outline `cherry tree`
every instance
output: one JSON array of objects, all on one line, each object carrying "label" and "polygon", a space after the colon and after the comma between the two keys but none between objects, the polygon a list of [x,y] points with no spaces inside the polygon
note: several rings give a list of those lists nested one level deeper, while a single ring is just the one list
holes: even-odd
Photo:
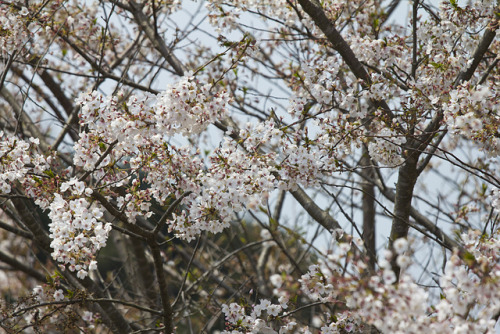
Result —
[{"label": "cherry tree", "polygon": [[494,0],[448,0],[438,3],[422,0],[385,2],[378,0],[144,1],[0,0],[0,292],[0,327],[8,333],[42,332],[135,333],[494,333],[500,314],[500,177],[500,91],[499,41],[500,3]]}]

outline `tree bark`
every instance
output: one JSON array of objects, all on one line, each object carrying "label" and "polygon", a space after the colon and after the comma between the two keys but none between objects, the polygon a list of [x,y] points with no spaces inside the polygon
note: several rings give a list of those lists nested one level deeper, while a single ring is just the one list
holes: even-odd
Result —
[{"label": "tree bark", "polygon": [[[400,238],[406,238],[409,230],[409,218],[412,207],[411,202],[412,202],[414,186],[418,177],[417,169],[418,155],[416,152],[410,154],[403,166],[399,169],[394,206],[394,217],[393,219],[389,242],[389,249],[393,251],[393,247],[394,241]],[[400,269],[396,262],[396,256],[394,255],[391,262],[393,271],[399,279]]]},{"label": "tree bark", "polygon": [[375,187],[373,183],[366,180],[374,179],[374,172],[370,157],[366,146],[363,147],[362,157],[360,163],[362,167],[361,172],[364,175],[362,183],[361,181],[362,195],[363,227],[363,233],[362,237],[369,260],[369,265],[372,270],[375,270],[376,260],[376,221],[375,217],[376,213],[375,206]]}]

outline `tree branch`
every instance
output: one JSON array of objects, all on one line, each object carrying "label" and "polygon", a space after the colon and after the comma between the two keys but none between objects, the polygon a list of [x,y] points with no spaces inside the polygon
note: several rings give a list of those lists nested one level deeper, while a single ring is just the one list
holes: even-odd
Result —
[{"label": "tree branch", "polygon": [[290,192],[293,196],[307,212],[307,213],[329,232],[337,229],[341,229],[341,227],[337,220],[330,216],[330,214],[326,211],[321,209],[307,194],[304,190],[297,186],[297,190],[291,190]]},{"label": "tree branch", "polygon": [[170,334],[174,333],[173,318],[173,312],[170,300],[166,278],[163,268],[163,261],[161,256],[160,249],[153,235],[153,237],[147,241],[152,252],[157,280],[159,288],[160,294],[163,310],[163,324],[165,328],[166,333]]},{"label": "tree branch", "polygon": [[150,22],[149,17],[143,14],[141,5],[134,1],[129,1],[129,9],[134,17],[136,22],[147,37],[153,45],[155,49],[159,51],[164,58],[172,67],[177,75],[182,76],[184,75],[185,70],[182,64],[179,60],[173,53],[162,38],[157,34],[156,29],[152,26]]},{"label": "tree branch", "polygon": [[[327,16],[322,8],[308,0],[298,0],[298,1],[304,10],[313,20],[325,35],[332,46],[341,56],[350,69],[357,78],[362,80],[362,84],[365,88],[370,86],[371,82],[371,78],[348,44],[341,35]],[[394,115],[385,101],[378,101],[372,100],[371,102],[377,107],[382,108],[385,113],[390,119],[394,118]]]},{"label": "tree branch", "polygon": [[41,282],[45,283],[46,281],[46,276],[37,271],[30,266],[27,265],[19,261],[5,253],[0,250],[0,261],[1,261],[7,264],[16,270],[19,270],[36,279]]}]

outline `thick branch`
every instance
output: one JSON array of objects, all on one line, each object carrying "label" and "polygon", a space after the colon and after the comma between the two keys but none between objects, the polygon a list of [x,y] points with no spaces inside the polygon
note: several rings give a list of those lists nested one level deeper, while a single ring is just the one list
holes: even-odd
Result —
[{"label": "thick branch", "polygon": [[165,333],[171,334],[174,333],[173,320],[173,312],[170,300],[166,278],[163,268],[163,261],[161,256],[160,249],[154,238],[147,241],[151,249],[154,261],[154,265],[159,288],[160,294],[163,310],[163,318],[165,329]]},{"label": "thick branch", "polygon": [[[362,236],[367,253],[369,257],[369,264],[371,269],[375,269],[376,259],[376,237],[375,233],[376,229],[375,220],[376,213],[375,206],[375,191],[373,183],[363,180],[361,184],[362,192],[363,229]],[[359,164],[362,166],[361,174],[364,175],[365,180],[374,178],[374,168],[371,163],[369,153],[367,148],[363,145],[363,155]]]},{"label": "thick branch", "polygon": [[19,270],[36,279],[41,282],[45,283],[46,281],[46,276],[41,273],[32,268],[32,267],[20,262],[14,258],[5,253],[1,251],[0,252],[0,261],[5,263],[12,267],[13,269],[18,270]]},{"label": "thick branch", "polygon": [[143,14],[141,6],[134,1],[129,2],[131,12],[140,28],[142,30],[153,45],[160,53],[164,58],[172,67],[177,75],[183,76],[185,71],[182,64],[179,60],[173,53],[170,48],[166,45],[165,41],[158,35],[155,29],[151,24],[149,18]]},{"label": "thick branch", "polygon": [[29,232],[25,230],[17,228],[6,223],[2,221],[0,221],[0,228],[15,234],[22,237],[26,239],[33,239],[33,235]]},{"label": "thick branch", "polygon": [[371,84],[371,79],[363,66],[359,61],[350,47],[337,30],[332,22],[326,15],[322,8],[317,6],[308,0],[300,0],[298,1],[304,10],[314,21],[317,26],[318,26],[328,39],[332,46],[341,56],[356,77],[365,81],[365,84]]},{"label": "thick branch", "polygon": [[[425,151],[441,124],[444,112],[440,111],[435,116],[425,130],[422,136],[416,139],[410,139],[407,146],[408,157],[404,165],[399,169],[398,182],[396,188],[394,215],[390,238],[390,247],[392,250],[393,242],[399,238],[407,237],[409,227],[408,222],[411,210],[411,202],[413,195],[414,186],[418,177],[417,162],[421,152]],[[495,31],[487,29],[473,56],[473,61],[470,67],[466,71],[459,74],[455,82],[454,87],[458,86],[461,82],[469,80],[472,76],[489,47],[495,36]],[[399,275],[399,268],[393,260],[393,268],[396,274]]]},{"label": "thick branch", "polygon": [[34,205],[30,205],[28,200],[17,198],[12,198],[11,201],[15,208],[17,212],[20,219],[23,223],[29,230],[34,237],[34,241],[40,248],[49,253],[51,248],[50,245],[51,241],[48,235],[41,225],[37,220],[39,220],[33,215],[37,212],[33,206]]},{"label": "thick branch", "polygon": [[[406,238],[408,234],[409,224],[408,224],[410,213],[414,187],[418,176],[416,166],[418,159],[418,154],[415,152],[410,154],[403,166],[399,170],[394,203],[394,217],[393,219],[389,242],[389,247],[392,251],[394,241],[400,238]],[[392,265],[395,274],[399,277],[400,268],[397,265],[394,258]]]},{"label": "thick branch", "polygon": [[[472,59],[472,63],[468,69],[464,72],[461,72],[457,78],[454,87],[465,81],[469,81],[472,76],[483,58],[484,55],[488,50],[496,35],[495,28],[487,28],[480,42],[473,55]],[[498,27],[498,23],[491,23],[494,25]]]},{"label": "thick branch", "polygon": [[132,248],[131,251],[135,260],[136,268],[137,275],[140,280],[140,283],[144,290],[145,295],[151,305],[155,305],[157,298],[157,292],[155,288],[154,281],[154,276],[152,275],[152,271],[151,264],[148,260],[145,253],[146,248],[144,243],[140,240],[134,240],[132,239],[128,241]]},{"label": "thick branch", "polygon": [[[300,0],[298,1],[304,10],[313,20],[325,35],[332,46],[341,56],[350,69],[357,78],[362,80],[361,84],[365,87],[368,87],[371,83],[371,78],[348,44],[335,27],[334,23],[327,17],[323,9],[319,6],[308,0]],[[388,117],[392,119],[394,115],[385,101],[370,101],[377,107],[382,108]]]},{"label": "thick branch", "polygon": [[[412,206],[410,209],[410,215],[415,221],[419,225],[425,228],[429,232],[434,235],[437,239],[441,241],[444,247],[451,251],[456,248],[462,250],[460,244],[451,238],[440,229],[437,225],[433,223],[416,209]],[[389,189],[385,188],[385,189],[379,187],[379,189],[384,196],[388,199],[393,202],[395,201],[395,193]]]},{"label": "thick branch", "polygon": [[70,99],[67,98],[64,92],[59,84],[53,79],[53,75],[49,74],[46,70],[42,70],[40,74],[40,78],[44,81],[45,84],[56,98],[65,111],[67,116],[69,116],[73,113],[74,106]]},{"label": "thick branch", "polygon": [[336,220],[326,211],[321,209],[307,194],[304,190],[297,186],[297,189],[290,192],[293,196],[308,213],[315,220],[328,231],[332,231],[337,229],[341,229],[341,227],[337,220]]}]

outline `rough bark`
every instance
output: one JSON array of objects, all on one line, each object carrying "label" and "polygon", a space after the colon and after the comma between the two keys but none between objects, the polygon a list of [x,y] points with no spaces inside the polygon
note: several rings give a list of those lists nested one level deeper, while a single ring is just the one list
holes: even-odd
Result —
[{"label": "rough bark", "polygon": [[[406,238],[409,230],[409,219],[412,206],[413,191],[418,176],[417,167],[418,155],[415,153],[409,156],[402,167],[399,169],[394,206],[394,216],[390,236],[389,247],[392,251],[394,241],[400,238]],[[392,267],[397,277],[399,277],[400,269],[396,263],[396,259],[394,256],[392,263]]]},{"label": "rough bark", "polygon": [[362,194],[363,227],[363,234],[362,236],[369,260],[369,265],[371,269],[375,269],[376,259],[376,233],[375,235],[376,227],[376,221],[375,217],[376,213],[375,206],[375,187],[373,183],[365,180],[374,179],[374,172],[367,148],[364,146],[362,156],[360,163],[362,167],[361,173],[367,177],[363,177],[364,181],[361,182]]}]

